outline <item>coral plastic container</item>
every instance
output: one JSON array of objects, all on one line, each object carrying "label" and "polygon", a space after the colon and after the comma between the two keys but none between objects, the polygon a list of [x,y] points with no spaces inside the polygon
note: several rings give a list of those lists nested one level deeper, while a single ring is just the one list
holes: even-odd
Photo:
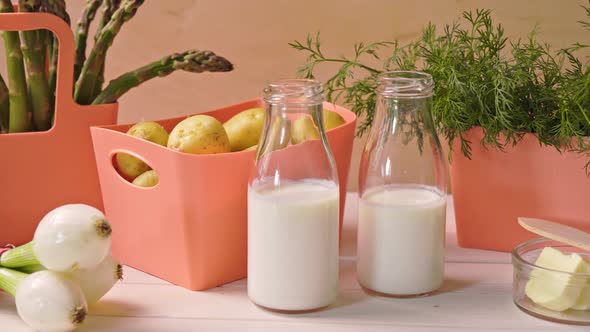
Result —
[{"label": "coral plastic container", "polygon": [[[246,277],[247,265],[247,183],[256,151],[247,151],[210,155],[194,155],[182,153],[125,134],[130,125],[91,128],[106,214],[113,227],[113,252],[123,263],[186,288],[194,290],[203,290]],[[338,168],[341,193],[341,224],[346,193],[346,186],[354,135],[356,118],[353,113],[343,108],[326,103],[323,108],[337,111],[345,118],[347,123],[328,132],[328,136]],[[159,175],[159,183],[155,187],[141,188],[131,184],[119,175],[113,165],[113,157],[120,152],[131,154],[147,162]],[[223,122],[243,110],[264,105],[257,99],[205,113]],[[157,121],[169,131],[185,117]]]},{"label": "coral plastic container", "polygon": [[0,157],[3,161],[0,165],[0,246],[10,243],[16,245],[31,241],[38,223],[45,214],[57,206],[69,203],[84,203],[102,209],[102,201],[92,146],[89,127],[95,125],[116,124],[117,112],[117,104],[89,106],[82,106],[75,103],[72,96],[73,76],[74,40],[69,26],[59,18],[53,15],[40,13],[0,13],[0,30],[22,31],[26,30],[43,29],[51,30],[59,39],[60,53],[59,52],[54,126],[49,131],[28,133],[0,134]]},{"label": "coral plastic container", "polygon": [[506,147],[504,152],[492,148],[486,149],[479,143],[483,135],[481,129],[477,128],[468,132],[465,137],[472,142],[472,160],[468,159],[461,154],[460,147],[455,144],[451,172],[458,241],[459,246],[508,252],[521,243],[533,239],[535,235],[523,229],[516,221],[519,216],[552,220],[590,232],[590,178],[585,173],[584,166],[587,161],[585,156],[572,152],[565,152],[561,154],[553,147],[541,146],[534,135],[526,134],[523,140],[515,146]]}]

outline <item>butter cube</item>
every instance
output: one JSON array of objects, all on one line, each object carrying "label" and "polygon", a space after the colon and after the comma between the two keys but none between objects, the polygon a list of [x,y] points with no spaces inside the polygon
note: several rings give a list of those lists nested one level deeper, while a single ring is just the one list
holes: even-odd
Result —
[{"label": "butter cube", "polygon": [[[525,293],[535,303],[548,309],[558,311],[564,311],[575,306],[583,307],[587,304],[586,300],[582,300],[582,303],[578,304],[578,300],[582,292],[586,286],[586,281],[582,278],[575,277],[564,273],[536,269],[531,271],[529,279],[525,287]],[[576,253],[566,254],[552,247],[545,247],[535,262],[537,266],[553,270],[572,273],[581,273],[590,272],[590,264],[583,257]]]},{"label": "butter cube", "polygon": [[590,281],[588,281],[586,286],[585,287],[582,291],[576,303],[572,307],[572,309],[579,310],[589,310],[590,308]]}]

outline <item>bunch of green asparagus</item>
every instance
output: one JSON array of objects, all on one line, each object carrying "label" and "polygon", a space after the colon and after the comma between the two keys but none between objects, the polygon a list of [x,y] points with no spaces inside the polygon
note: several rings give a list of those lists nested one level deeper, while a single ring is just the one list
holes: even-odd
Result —
[{"label": "bunch of green asparagus", "polygon": [[[117,77],[104,86],[105,63],[107,52],[123,25],[134,17],[144,0],[87,0],[87,4],[75,29],[74,98],[81,105],[113,103],[129,90],[152,78],[166,76],[177,70],[199,73],[204,72],[223,72],[232,70],[233,66],[228,60],[210,51],[191,50],[166,56],[158,60]],[[44,131],[51,128],[53,120],[59,47],[57,38],[47,30],[34,30],[30,31],[2,31],[7,65],[7,82],[0,74],[0,133],[10,133],[32,131]],[[54,14],[70,24],[70,18],[66,10],[65,0],[18,0],[18,12],[42,12]],[[90,26],[102,7],[102,12],[94,39],[93,47],[87,53],[87,42]],[[16,11],[11,0],[0,0],[0,12],[4,13]]]}]

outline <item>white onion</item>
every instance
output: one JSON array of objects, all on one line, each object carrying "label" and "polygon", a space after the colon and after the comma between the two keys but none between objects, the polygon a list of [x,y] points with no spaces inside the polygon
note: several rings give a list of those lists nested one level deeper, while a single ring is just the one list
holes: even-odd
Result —
[{"label": "white onion", "polygon": [[114,286],[116,282],[122,279],[122,267],[119,262],[110,255],[108,255],[99,265],[91,269],[75,269],[66,273],[67,277],[78,284],[82,290],[89,305],[96,302],[101,298]]},{"label": "white onion", "polygon": [[103,213],[97,209],[83,204],[71,204],[59,207],[49,212],[41,221],[36,229],[33,241],[33,251],[39,262],[49,270],[60,271],[66,271],[76,268],[93,268],[103,261],[110,250],[111,242],[111,228]]},{"label": "white onion", "polygon": [[35,330],[42,332],[64,332],[73,330],[84,321],[87,311],[87,306],[86,301],[80,287],[60,274],[52,271],[40,271],[30,275],[20,282],[16,289],[16,294],[15,298],[17,310],[19,315],[24,322]]}]

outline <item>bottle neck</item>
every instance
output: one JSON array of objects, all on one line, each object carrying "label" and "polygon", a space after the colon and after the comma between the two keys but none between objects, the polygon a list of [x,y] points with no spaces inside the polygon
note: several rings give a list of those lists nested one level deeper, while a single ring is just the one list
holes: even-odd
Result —
[{"label": "bottle neck", "polygon": [[322,105],[324,101],[323,92],[323,86],[319,81],[307,79],[289,79],[278,81],[267,86],[264,91],[264,99],[266,106],[266,118],[277,117],[292,119],[302,115],[311,117],[316,122],[322,122]]},{"label": "bottle neck", "polygon": [[374,121],[374,125],[383,127],[380,129],[392,133],[390,134],[401,133],[410,134],[419,130],[427,132],[429,134],[434,132],[434,126],[431,113],[432,103],[432,96],[428,96],[408,98],[393,97],[379,94],[376,101],[376,112]]},{"label": "bottle neck", "polygon": [[319,81],[307,79],[288,79],[269,84],[264,91],[264,99],[267,104],[280,106],[297,107],[303,107],[321,104],[324,100],[323,93],[323,86]]},{"label": "bottle neck", "polygon": [[426,129],[433,129],[431,110],[434,83],[431,75],[423,72],[405,71],[392,71],[380,74],[377,80],[377,85],[376,90],[377,94],[376,117],[377,122],[391,122],[392,130],[401,129],[399,130],[404,131],[421,128]]},{"label": "bottle neck", "polygon": [[273,103],[265,102],[266,108],[267,116],[278,116],[282,117],[295,118],[299,115],[306,115],[313,116],[316,114],[321,114],[323,107],[322,103],[313,104],[311,103],[303,105],[301,104],[277,103]]}]

